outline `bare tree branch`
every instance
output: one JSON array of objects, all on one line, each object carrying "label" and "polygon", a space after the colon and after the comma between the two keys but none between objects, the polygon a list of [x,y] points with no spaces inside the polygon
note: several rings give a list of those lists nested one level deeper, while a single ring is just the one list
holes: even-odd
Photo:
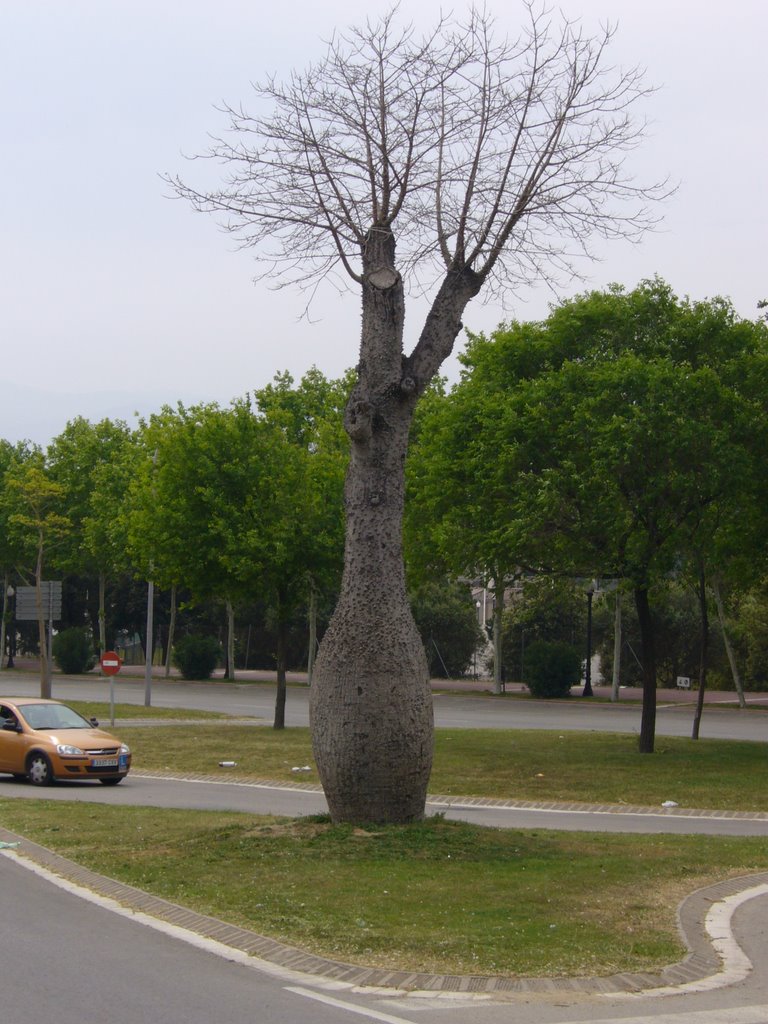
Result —
[{"label": "bare tree branch", "polygon": [[645,126],[633,111],[649,91],[639,70],[606,67],[605,54],[614,32],[607,27],[598,38],[586,37],[572,21],[554,25],[547,10],[527,0],[528,26],[517,40],[495,39],[493,19],[483,10],[471,10],[465,23],[443,20],[429,36],[418,40],[412,28],[396,29],[397,10],[330,40],[324,59],[282,83],[272,79],[255,86],[257,113],[227,106],[228,132],[212,139],[207,156],[226,168],[226,183],[216,191],[198,190],[175,175],[166,180],[198,210],[220,215],[224,229],[255,251],[261,265],[259,274],[277,285],[296,284],[310,288],[338,268],[355,283],[361,283],[361,251],[372,225],[386,225],[396,236],[398,268],[407,286],[417,289],[467,267],[481,278],[485,293],[498,295],[523,283],[573,273],[567,249],[589,255],[594,237],[638,238],[655,223],[654,202],[670,191],[665,184],[637,185],[625,168],[625,157],[642,138]]}]

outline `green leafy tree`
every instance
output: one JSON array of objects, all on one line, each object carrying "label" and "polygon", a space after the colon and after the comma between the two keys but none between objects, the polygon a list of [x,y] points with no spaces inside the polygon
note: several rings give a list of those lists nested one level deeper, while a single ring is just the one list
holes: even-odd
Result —
[{"label": "green leafy tree", "polygon": [[11,542],[18,548],[24,563],[23,573],[33,578],[35,585],[40,657],[41,697],[49,698],[51,694],[45,610],[43,604],[42,585],[46,560],[72,529],[70,520],[59,512],[63,500],[64,488],[50,479],[42,452],[33,451],[25,460],[12,462],[5,474],[3,497]]},{"label": "green leafy tree", "polygon": [[[698,549],[713,552],[713,537],[724,523],[734,522],[745,503],[754,509],[755,454],[765,433],[764,404],[754,383],[763,379],[765,330],[758,325],[740,320],[723,300],[698,303],[679,300],[664,282],[648,281],[629,293],[618,287],[581,296],[553,310],[548,320],[535,324],[512,324],[489,339],[475,337],[468,351],[463,379],[451,395],[432,435],[439,438],[432,483],[442,480],[444,520],[458,547],[461,531],[474,534],[463,542],[465,551],[474,543],[480,559],[506,552],[506,564],[585,577],[608,576],[624,579],[633,592],[641,631],[644,696],[640,746],[645,753],[654,750],[656,663],[650,593]],[[474,527],[462,508],[472,480],[476,489]],[[459,463],[463,447],[468,452],[463,464],[452,471],[443,453],[449,450]]]},{"label": "green leafy tree", "polygon": [[525,650],[536,642],[563,643],[579,650],[585,650],[586,626],[586,604],[584,587],[574,581],[550,576],[539,576],[520,579],[513,592],[505,622],[503,641],[503,658],[509,672],[520,671],[519,678],[526,683],[524,664]]},{"label": "green leafy tree", "polygon": [[122,546],[116,539],[115,524],[120,523],[120,513],[127,483],[125,469],[127,461],[126,452],[132,441],[130,430],[124,422],[105,419],[96,424],[79,417],[68,423],[64,431],[53,439],[47,450],[47,461],[51,477],[62,489],[62,501],[72,528],[56,552],[57,564],[64,572],[95,576],[98,581],[98,640],[100,652],[106,650],[106,588],[108,576],[116,571],[123,561]]},{"label": "green leafy tree", "polygon": [[297,387],[288,373],[278,375],[273,383],[255,393],[258,408],[266,420],[282,430],[288,442],[305,455],[304,513],[314,540],[303,549],[309,610],[308,679],[311,685],[317,644],[317,620],[319,603],[337,597],[343,562],[344,530],[342,498],[349,443],[343,427],[343,411],[353,383],[351,374],[340,380],[328,380],[318,369],[314,368],[303,376]]},{"label": "green leafy tree", "polygon": [[473,657],[484,638],[477,619],[476,611],[469,586],[445,580],[425,583],[411,593],[411,604],[415,620],[426,651],[431,677],[458,678],[465,674],[472,663]]},{"label": "green leafy tree", "polygon": [[274,726],[281,729],[285,722],[286,672],[286,633],[294,606],[304,600],[306,576],[319,527],[313,511],[319,500],[310,480],[312,453],[292,442],[282,424],[257,414],[245,399],[224,410],[212,404],[164,411],[145,425],[142,442],[146,455],[133,488],[129,542],[133,556],[163,586],[183,583],[196,602],[219,598],[228,605],[228,663],[234,665],[234,620],[237,604],[261,596],[270,606],[276,623],[278,684]]},{"label": "green leafy tree", "polygon": [[[0,575],[2,579],[2,620],[0,624],[0,669],[4,664],[3,660],[6,647],[7,630],[10,622],[11,610],[9,603],[10,592],[18,585],[19,577],[18,571],[24,560],[22,556],[23,545],[17,531],[11,529],[9,518],[15,511],[13,495],[8,489],[7,477],[10,471],[15,469],[36,450],[25,443],[14,445],[4,439],[0,439]],[[13,652],[13,639],[8,653]]]}]

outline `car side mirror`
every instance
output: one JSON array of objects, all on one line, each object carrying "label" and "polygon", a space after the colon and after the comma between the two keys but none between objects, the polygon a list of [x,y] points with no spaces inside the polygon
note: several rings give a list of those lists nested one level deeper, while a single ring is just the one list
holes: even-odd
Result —
[{"label": "car side mirror", "polygon": [[91,717],[89,720],[91,724],[95,729],[99,726],[99,722],[95,717]]},{"label": "car side mirror", "polygon": [[3,731],[9,731],[20,732],[22,731],[21,727],[17,721],[11,719],[7,719],[3,721]]}]

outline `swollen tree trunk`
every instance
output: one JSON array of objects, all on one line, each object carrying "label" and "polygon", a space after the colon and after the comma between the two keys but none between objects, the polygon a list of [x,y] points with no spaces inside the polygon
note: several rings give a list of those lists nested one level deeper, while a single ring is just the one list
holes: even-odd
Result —
[{"label": "swollen tree trunk", "polygon": [[641,639],[642,659],[643,694],[639,749],[639,753],[653,753],[655,741],[656,701],[656,666],[654,633],[647,588],[638,586],[634,592],[635,602],[638,618]]},{"label": "swollen tree trunk", "polygon": [[448,275],[435,299],[414,353],[405,359],[402,352],[403,286],[394,263],[394,241],[387,229],[372,228],[363,251],[363,318],[358,379],[346,409],[345,426],[351,441],[350,462],[345,485],[346,535],[344,571],[338,603],[318,653],[310,695],[310,720],[315,760],[333,821],[408,822],[423,818],[433,750],[432,699],[426,655],[407,600],[402,551],[404,471],[410,425],[416,400],[449,352],[461,327],[461,312],[481,284],[470,271]]}]

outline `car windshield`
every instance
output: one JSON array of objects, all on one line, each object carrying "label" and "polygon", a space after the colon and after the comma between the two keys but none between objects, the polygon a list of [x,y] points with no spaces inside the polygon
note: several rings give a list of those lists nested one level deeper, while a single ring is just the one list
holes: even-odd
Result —
[{"label": "car windshield", "polygon": [[20,709],[28,725],[34,730],[53,729],[77,729],[92,728],[92,724],[74,710],[64,705],[52,704],[31,704],[23,705]]}]

